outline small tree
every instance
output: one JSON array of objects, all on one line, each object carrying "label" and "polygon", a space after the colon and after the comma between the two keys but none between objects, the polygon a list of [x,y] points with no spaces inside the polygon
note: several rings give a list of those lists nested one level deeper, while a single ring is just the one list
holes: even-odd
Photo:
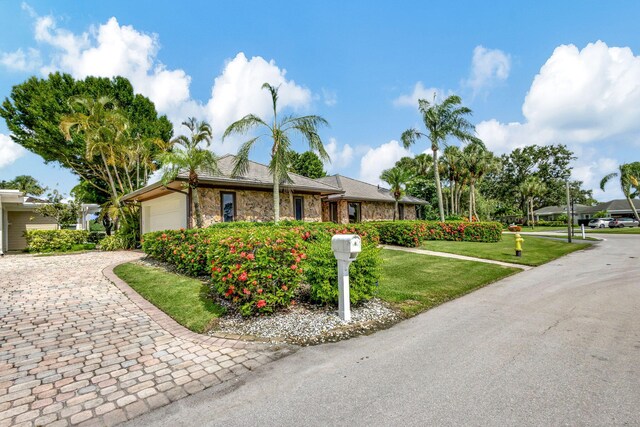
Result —
[{"label": "small tree", "polygon": [[289,169],[290,171],[303,176],[314,179],[325,177],[326,173],[324,169],[324,164],[317,154],[312,151],[307,151],[300,154],[296,152],[291,152],[291,157]]},{"label": "small tree", "polygon": [[382,172],[380,179],[386,182],[390,185],[392,194],[395,200],[393,221],[395,221],[399,216],[398,205],[405,193],[406,184],[411,178],[411,174],[408,170],[398,167],[393,167]]},{"label": "small tree", "polygon": [[640,222],[640,217],[634,204],[632,199],[640,193],[640,162],[634,162],[626,164],[621,164],[619,167],[619,172],[610,173],[601,179],[600,188],[604,191],[605,186],[610,180],[618,176],[620,180],[620,187],[633,213],[636,220]]},{"label": "small tree", "polygon": [[63,195],[57,190],[54,189],[52,193],[48,194],[48,203],[44,204],[36,209],[35,211],[41,215],[48,217],[54,218],[59,228],[65,228],[76,224],[80,213],[81,207],[79,202],[72,200],[65,202],[63,200]]},{"label": "small tree", "polygon": [[527,221],[533,229],[535,220],[533,210],[534,212],[534,198],[542,196],[545,192],[546,188],[544,184],[540,179],[534,176],[529,176],[520,186],[520,191],[522,195],[526,200],[527,206]]},{"label": "small tree", "polygon": [[29,175],[20,175],[12,180],[8,181],[4,181],[4,180],[0,182],[0,188],[12,189],[16,189],[25,194],[29,194],[35,196],[39,196],[43,194],[47,191],[47,187],[42,186],[35,178]]}]

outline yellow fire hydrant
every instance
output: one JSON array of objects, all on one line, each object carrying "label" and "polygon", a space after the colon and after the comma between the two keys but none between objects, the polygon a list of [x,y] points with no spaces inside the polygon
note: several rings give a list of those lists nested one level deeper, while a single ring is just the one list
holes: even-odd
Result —
[{"label": "yellow fire hydrant", "polygon": [[517,258],[522,256],[522,244],[524,241],[524,240],[519,233],[516,233],[515,236],[515,248]]}]

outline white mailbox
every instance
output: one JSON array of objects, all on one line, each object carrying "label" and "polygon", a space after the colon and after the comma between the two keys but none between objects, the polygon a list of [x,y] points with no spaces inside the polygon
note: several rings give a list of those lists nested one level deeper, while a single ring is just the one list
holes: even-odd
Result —
[{"label": "white mailbox", "polygon": [[350,321],[351,317],[350,312],[349,269],[349,265],[355,260],[362,249],[361,239],[359,235],[345,234],[343,235],[334,235],[332,238],[332,249],[337,260],[338,268],[339,307],[338,312],[340,318],[346,321]]},{"label": "white mailbox", "polygon": [[346,234],[344,235],[336,235],[332,237],[332,249],[335,255],[336,259],[340,260],[351,261],[355,260],[361,251],[361,240],[360,236],[351,234]]}]

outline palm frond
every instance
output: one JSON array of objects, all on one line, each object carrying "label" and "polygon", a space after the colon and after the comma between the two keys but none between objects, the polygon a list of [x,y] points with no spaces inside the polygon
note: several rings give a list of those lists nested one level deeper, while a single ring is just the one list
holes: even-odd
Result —
[{"label": "palm frond", "polygon": [[236,159],[232,173],[232,177],[237,177],[242,176],[247,174],[249,167],[249,155],[254,143],[258,140],[259,136],[249,140],[242,144],[238,151],[236,155]]},{"label": "palm frond", "polygon": [[223,142],[230,134],[245,134],[250,130],[254,128],[262,125],[271,130],[271,127],[259,117],[252,114],[249,114],[231,124],[225,131],[222,137]]},{"label": "palm frond", "polygon": [[614,173],[611,173],[602,178],[600,182],[600,188],[603,192],[604,190],[604,188],[609,181],[614,178],[618,176],[618,173],[616,172],[612,172]]}]

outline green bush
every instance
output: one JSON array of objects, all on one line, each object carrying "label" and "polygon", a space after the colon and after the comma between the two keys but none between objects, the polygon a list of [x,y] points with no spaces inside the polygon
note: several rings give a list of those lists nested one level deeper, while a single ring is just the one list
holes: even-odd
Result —
[{"label": "green bush", "polygon": [[[318,303],[336,305],[338,301],[338,289],[337,262],[331,248],[331,236],[328,234],[324,236],[319,236],[316,242],[307,248],[307,261],[304,265],[305,281],[311,287],[311,300]],[[380,250],[374,242],[363,242],[362,251],[351,265],[349,272],[350,303],[354,304],[370,299],[376,291],[381,272],[381,263]]]},{"label": "green bush", "polygon": [[[378,279],[379,254],[376,248],[379,238],[376,227],[370,224],[339,225],[331,223],[284,222],[280,224],[238,222],[215,225],[204,229],[172,230],[148,233],[142,237],[142,250],[150,256],[172,265],[180,272],[195,276],[211,275],[211,289],[220,296],[228,300],[244,315],[267,313],[289,305],[299,285],[306,280],[311,284],[314,301],[328,303],[337,301],[328,289],[331,284],[325,277],[336,276],[336,266],[329,243],[331,235],[353,233],[363,238],[362,271],[354,276],[353,283],[357,288],[352,296],[353,302],[369,298]],[[308,257],[309,250],[323,259],[318,260]],[[317,273],[318,277],[314,279],[315,274],[304,274],[307,268]]]},{"label": "green bush", "polygon": [[83,230],[68,230],[62,229],[60,230],[29,230],[24,233],[27,243],[27,250],[30,252],[36,252],[69,251],[73,249],[73,246],[86,243],[90,232]]},{"label": "green bush", "polygon": [[432,240],[464,241],[479,242],[496,242],[501,240],[502,230],[502,225],[497,222],[469,222],[455,221],[447,222],[425,221],[390,221],[388,222],[379,222],[371,223],[377,227],[380,243],[411,247],[416,247],[421,245],[423,241]]}]

